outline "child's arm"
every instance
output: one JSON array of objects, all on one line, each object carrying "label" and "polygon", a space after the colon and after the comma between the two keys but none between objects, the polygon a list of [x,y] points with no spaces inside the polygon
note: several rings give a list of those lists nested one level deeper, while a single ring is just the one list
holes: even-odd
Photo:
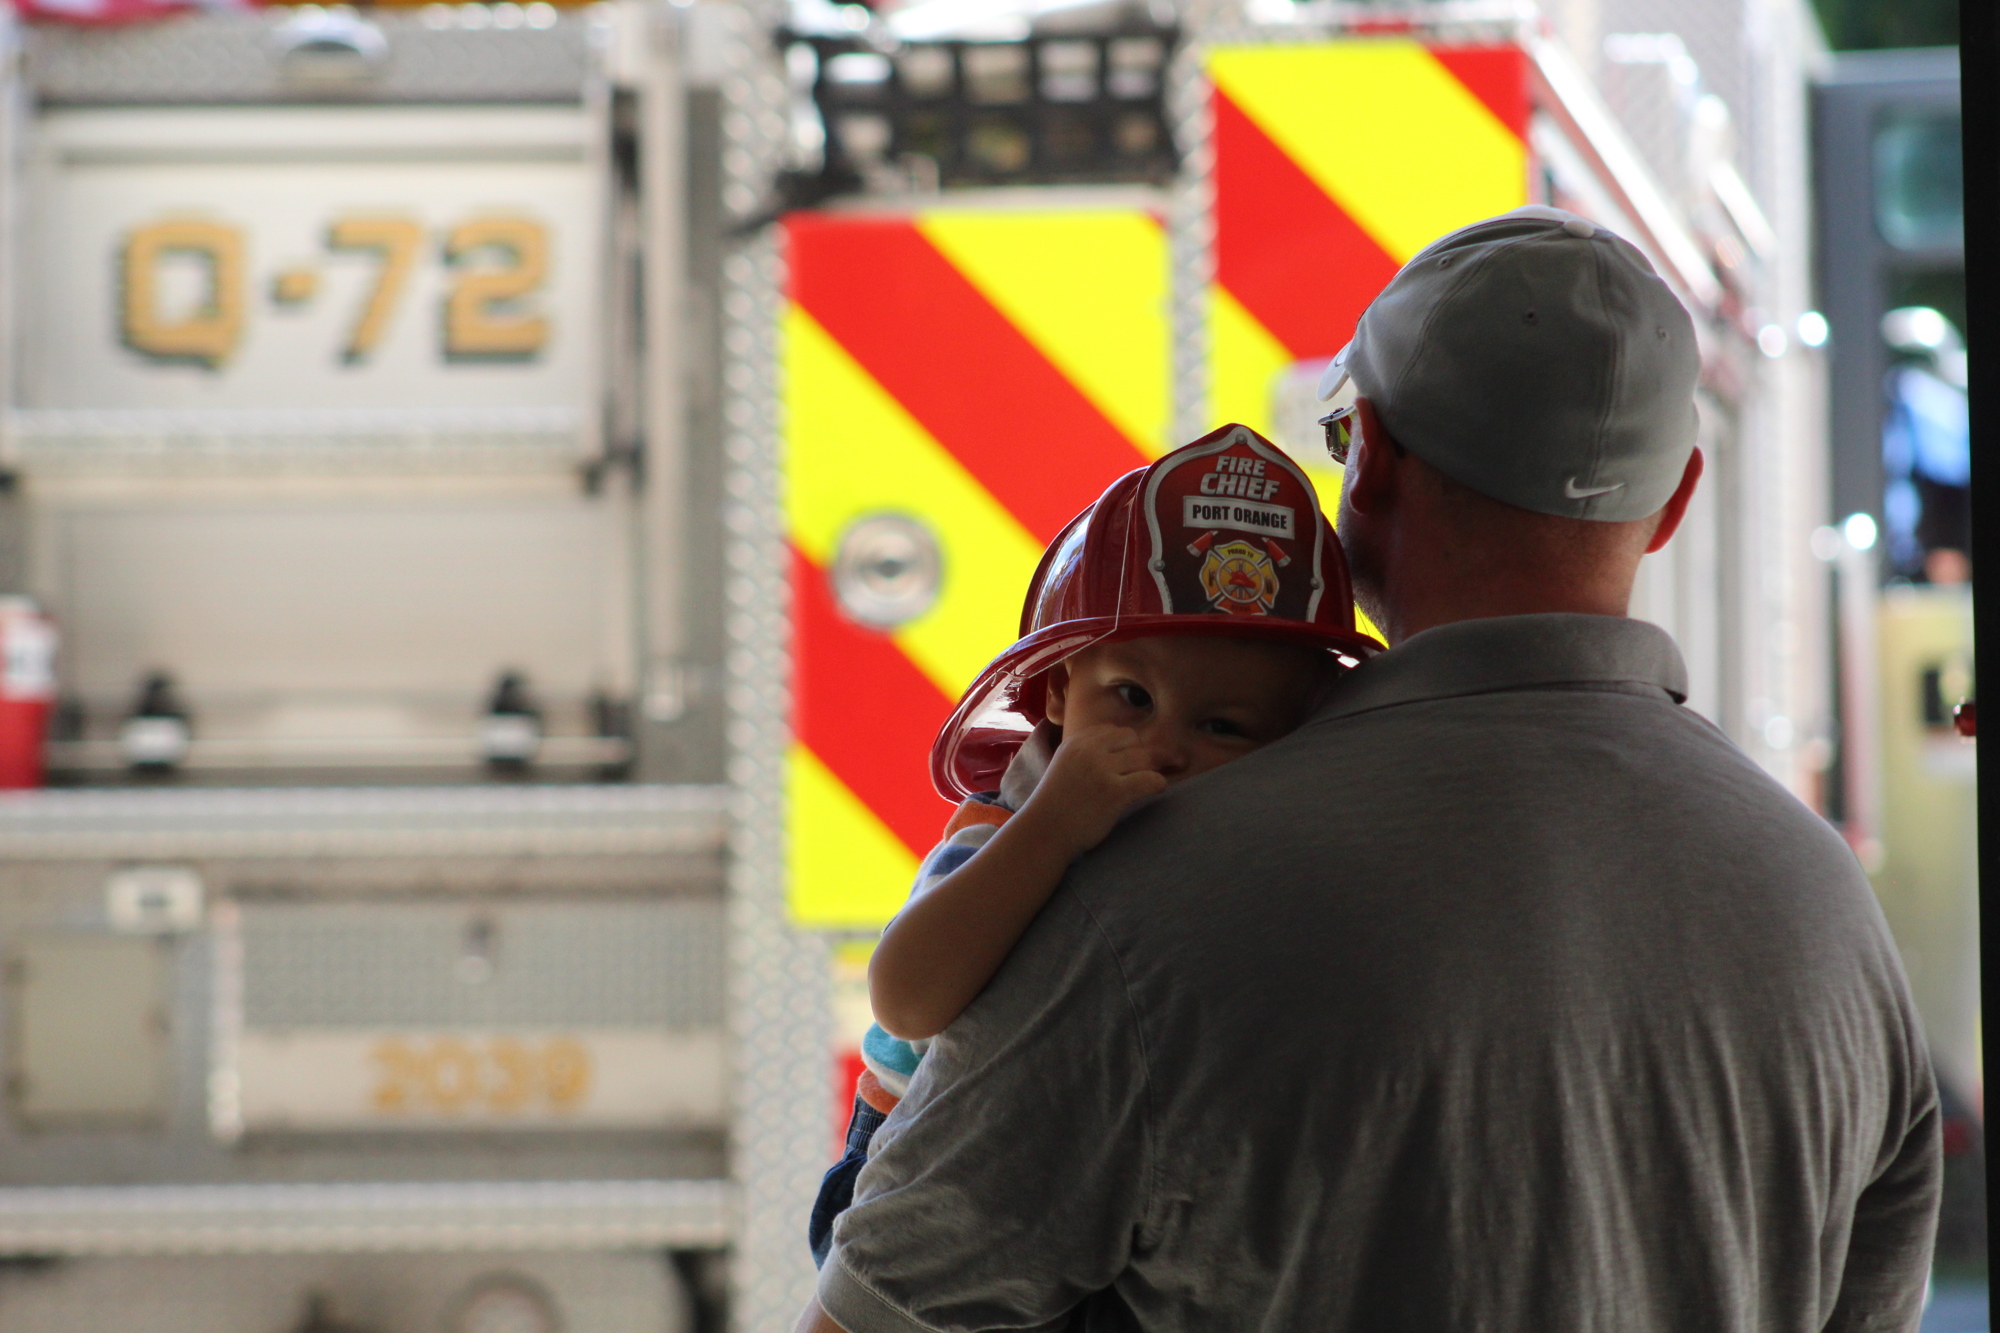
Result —
[{"label": "child's arm", "polygon": [[888,926],[869,966],[870,999],[877,1022],[892,1035],[908,1040],[926,1039],[945,1029],[985,986],[1058,885],[1070,861],[1102,840],[1120,818],[1136,804],[1167,786],[1130,729],[1105,724],[1066,734],[1042,780],[1029,800],[963,865],[913,898]]}]

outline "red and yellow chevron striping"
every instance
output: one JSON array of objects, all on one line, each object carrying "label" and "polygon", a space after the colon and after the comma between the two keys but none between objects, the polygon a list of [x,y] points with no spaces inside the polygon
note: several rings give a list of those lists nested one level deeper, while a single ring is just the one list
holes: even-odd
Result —
[{"label": "red and yellow chevron striping", "polygon": [[[787,866],[791,912],[800,925],[873,929],[901,906],[918,864],[950,813],[928,784],[928,745],[961,690],[1015,634],[1021,598],[1046,540],[1116,477],[1165,451],[1170,407],[1169,262],[1159,221],[1137,209],[1036,211],[929,210],[912,215],[798,214],[786,221],[791,279],[784,331],[786,523],[793,554],[794,737],[787,770]],[[843,612],[827,578],[845,535],[857,521],[884,513],[915,518],[938,542],[943,573],[937,600],[922,615],[887,630],[858,623]]]},{"label": "red and yellow chevron striping", "polygon": [[1322,43],[1218,48],[1207,59],[1214,91],[1216,276],[1210,295],[1211,416],[1270,432],[1273,384],[1292,361],[1337,353],[1369,300],[1422,247],[1451,229],[1527,202],[1528,69],[1524,53],[1512,46],[1432,47],[1400,38],[1355,38]]}]

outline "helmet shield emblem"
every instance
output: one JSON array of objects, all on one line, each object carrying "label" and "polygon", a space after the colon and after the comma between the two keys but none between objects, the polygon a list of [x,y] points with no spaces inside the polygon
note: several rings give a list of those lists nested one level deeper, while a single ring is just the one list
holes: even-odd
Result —
[{"label": "helmet shield emblem", "polygon": [[1246,428],[1236,427],[1168,455],[1150,471],[1144,501],[1152,547],[1151,566],[1165,613],[1177,615],[1216,613],[1234,616],[1271,616],[1303,622],[1314,620],[1324,580],[1318,575],[1324,532],[1316,496],[1307,478],[1284,453]]}]

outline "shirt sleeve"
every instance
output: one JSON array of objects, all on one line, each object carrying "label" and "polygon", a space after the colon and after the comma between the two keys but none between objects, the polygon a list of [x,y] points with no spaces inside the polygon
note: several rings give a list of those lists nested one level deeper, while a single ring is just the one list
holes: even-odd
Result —
[{"label": "shirt sleeve", "polygon": [[[1928,1059],[1920,1054],[1913,1061],[1919,1067],[1909,1081],[1908,1114],[1902,1134],[1886,1145],[1886,1161],[1856,1201],[1836,1306],[1825,1333],[1889,1333],[1918,1327],[1929,1283],[1942,1186],[1942,1115]],[[1920,1034],[1911,1043],[1913,1050],[1922,1051]]]},{"label": "shirt sleeve", "polygon": [[822,1307],[850,1333],[956,1333],[960,1330],[1056,1328],[1088,1296],[1111,1285],[1125,1267],[1146,1217],[1151,1157],[1148,1076],[1134,1017],[1115,957],[1086,908],[1065,888],[1052,899],[984,993],[933,1043],[906,1097],[879,1132],[850,1209],[840,1217],[817,1290]]},{"label": "shirt sleeve", "polygon": [[934,847],[924,859],[913,887],[912,896],[927,889],[962,866],[998,832],[998,825],[983,822],[960,828]]}]

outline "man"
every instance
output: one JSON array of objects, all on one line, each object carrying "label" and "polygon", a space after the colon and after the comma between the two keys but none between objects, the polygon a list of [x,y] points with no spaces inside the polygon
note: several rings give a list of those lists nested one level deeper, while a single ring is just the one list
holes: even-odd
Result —
[{"label": "man", "polygon": [[1361,601],[1393,646],[1349,675],[1313,719],[1286,740],[1169,791],[1082,859],[987,991],[938,1039],[903,1104],[882,1130],[800,1327],[890,1331],[1058,1328],[1352,1330],[1865,1330],[1914,1328],[1925,1289],[1939,1178],[1937,1103],[1923,1041],[1894,950],[1862,872],[1837,836],[1701,719],[1683,710],[1685,668],[1665,633],[1624,617],[1640,556],[1670,539],[1696,483],[1693,324],[1636,249],[1579,217],[1527,208],[1448,236],[1415,258],[1374,302],[1327,379],[1361,394],[1328,435],[1350,444],[1340,530]]}]

